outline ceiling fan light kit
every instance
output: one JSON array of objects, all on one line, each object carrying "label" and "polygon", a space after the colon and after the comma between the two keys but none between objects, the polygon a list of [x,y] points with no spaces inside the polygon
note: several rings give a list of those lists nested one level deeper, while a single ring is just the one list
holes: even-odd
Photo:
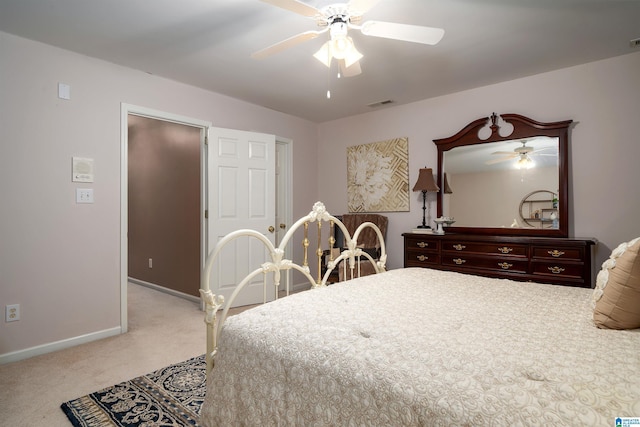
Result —
[{"label": "ceiling fan light kit", "polygon": [[325,66],[330,67],[332,58],[339,60],[344,60],[345,66],[347,68],[359,61],[364,56],[355,48],[352,38],[345,35],[346,33],[334,36],[332,31],[331,39],[323,44],[323,45],[313,56],[325,65]]},{"label": "ceiling fan light kit", "polygon": [[514,166],[518,169],[530,169],[534,167],[535,167],[535,163],[526,153],[522,153]]},{"label": "ceiling fan light kit", "polygon": [[359,61],[363,56],[355,47],[352,38],[348,36],[348,29],[358,29],[364,35],[431,45],[437,44],[442,38],[444,34],[444,29],[378,21],[368,21],[359,26],[354,24],[361,21],[362,15],[375,6],[381,0],[352,0],[347,3],[339,3],[317,9],[310,5],[296,0],[260,0],[264,2],[307,17],[313,17],[319,27],[325,27],[321,30],[305,32],[284,40],[252,54],[252,58],[261,59],[316,37],[328,31],[330,38],[313,56],[329,68],[333,58],[339,61],[343,76],[353,76],[361,73]]},{"label": "ceiling fan light kit", "polygon": [[[548,157],[557,158],[557,147],[548,146],[548,142],[549,138],[544,137],[516,140],[523,145],[510,151],[497,151],[490,153],[493,155],[500,155],[501,157],[489,160],[484,162],[487,165],[492,165],[515,159],[514,166],[517,169],[531,169],[537,166],[533,156],[540,157]],[[552,149],[555,152],[545,153],[544,152]],[[536,144],[535,148],[527,143]],[[546,162],[542,162],[543,168]]]}]

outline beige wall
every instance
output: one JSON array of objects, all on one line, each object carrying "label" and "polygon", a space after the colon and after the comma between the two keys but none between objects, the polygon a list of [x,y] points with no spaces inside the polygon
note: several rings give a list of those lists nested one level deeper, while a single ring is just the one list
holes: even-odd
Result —
[{"label": "beige wall", "polygon": [[[596,262],[598,266],[620,242],[640,236],[640,199],[637,187],[640,180],[640,138],[637,124],[640,107],[640,52],[619,57],[462,92],[321,124],[319,128],[319,142],[324,149],[319,152],[319,170],[328,171],[318,181],[318,197],[325,201],[330,211],[343,212],[347,207],[346,180],[346,158],[346,147],[404,136],[409,138],[410,187],[414,184],[420,167],[437,167],[437,150],[432,140],[451,136],[471,121],[491,114],[518,113],[540,121],[575,120],[571,133],[570,156],[570,203],[572,207],[570,234],[577,237],[593,236],[600,240]],[[401,234],[417,225],[422,219],[421,194],[413,193],[411,199],[411,211],[407,213],[390,213],[387,237],[389,268],[397,268],[403,266]],[[435,213],[435,201],[430,210]]]},{"label": "beige wall", "polygon": [[[449,202],[450,212],[455,213],[456,226],[473,226],[510,227],[515,220],[523,227],[530,227],[520,219],[520,204],[524,197],[534,191],[543,190],[557,192],[558,186],[558,167],[546,168],[537,167],[529,170],[508,169],[495,172],[484,172],[453,174],[448,174],[448,182],[454,191]],[[530,204],[524,205],[524,212],[529,212]],[[540,209],[543,205],[539,205],[534,209]],[[432,218],[437,215],[435,209]],[[544,199],[544,196],[536,199]]]},{"label": "beige wall", "polygon": [[[316,198],[317,178],[317,124],[217,94],[0,32],[0,305],[3,312],[5,304],[21,304],[22,320],[11,323],[0,322],[0,362],[78,342],[118,333],[120,329],[120,160],[121,102],[211,122],[214,126],[270,133],[293,140],[293,216],[297,217],[308,213]],[[95,159],[95,183],[88,185],[71,183],[71,160],[73,156],[87,157]],[[93,187],[96,203],[88,205],[75,204],[75,188]],[[57,99],[57,87],[59,82],[71,85],[71,101]]]}]

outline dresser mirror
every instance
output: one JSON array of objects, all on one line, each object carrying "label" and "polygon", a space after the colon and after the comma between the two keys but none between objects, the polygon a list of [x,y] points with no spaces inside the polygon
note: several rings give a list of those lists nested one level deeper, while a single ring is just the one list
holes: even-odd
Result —
[{"label": "dresser mirror", "polygon": [[544,123],[516,114],[505,114],[498,116],[494,112],[490,117],[482,118],[470,123],[459,132],[448,138],[434,140],[438,150],[438,171],[437,182],[440,190],[437,194],[437,217],[452,217],[456,222],[445,230],[458,233],[558,237],[568,237],[568,131],[571,121]]}]

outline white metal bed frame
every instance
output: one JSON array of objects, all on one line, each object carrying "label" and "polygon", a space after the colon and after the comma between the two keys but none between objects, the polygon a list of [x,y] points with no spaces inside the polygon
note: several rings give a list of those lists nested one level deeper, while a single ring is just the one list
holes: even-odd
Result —
[{"label": "white metal bed frame", "polygon": [[[297,270],[307,278],[312,288],[325,287],[332,271],[342,260],[349,260],[342,263],[344,277],[349,278],[359,277],[361,272],[360,258],[364,257],[372,264],[376,274],[385,271],[387,258],[384,238],[381,231],[374,223],[366,222],[359,225],[352,237],[342,222],[328,212],[322,202],[316,202],[309,214],[297,220],[284,236],[279,246],[275,248],[271,241],[261,233],[255,230],[243,229],[232,232],[222,238],[208,257],[203,272],[200,292],[205,308],[205,320],[207,332],[206,356],[207,374],[213,369],[218,339],[224,325],[228,312],[236,297],[251,280],[259,274],[263,274],[263,303],[267,298],[267,273],[273,273],[274,299],[278,298],[282,270]],[[269,252],[270,258],[259,267],[251,272],[237,285],[228,301],[221,295],[212,294],[209,286],[214,263],[223,247],[234,239],[247,236],[258,239]],[[305,231],[302,243],[304,254],[302,266],[290,260],[284,258],[285,248],[295,233],[300,227]],[[380,246],[380,255],[378,260],[374,260],[372,256],[358,247],[358,237],[365,228],[371,228],[376,232]],[[315,253],[317,260],[317,278],[311,275],[308,259],[309,241],[309,224],[317,222],[317,247]],[[325,253],[322,246],[322,222],[329,222],[328,255],[329,259],[326,265],[326,272],[322,274],[322,259]],[[334,234],[335,226],[339,227],[344,236],[344,249],[334,258],[332,249],[335,242]],[[287,282],[286,296],[289,294],[289,287]],[[217,314],[221,308],[223,313]]]}]

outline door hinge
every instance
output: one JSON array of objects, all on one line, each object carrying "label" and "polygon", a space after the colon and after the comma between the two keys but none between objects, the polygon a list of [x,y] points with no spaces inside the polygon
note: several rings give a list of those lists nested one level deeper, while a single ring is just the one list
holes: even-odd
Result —
[{"label": "door hinge", "polygon": [[208,219],[208,210],[205,210],[204,213],[204,218],[207,219]]},{"label": "door hinge", "polygon": [[208,146],[208,136],[205,136],[204,141],[204,145],[207,146]]}]

